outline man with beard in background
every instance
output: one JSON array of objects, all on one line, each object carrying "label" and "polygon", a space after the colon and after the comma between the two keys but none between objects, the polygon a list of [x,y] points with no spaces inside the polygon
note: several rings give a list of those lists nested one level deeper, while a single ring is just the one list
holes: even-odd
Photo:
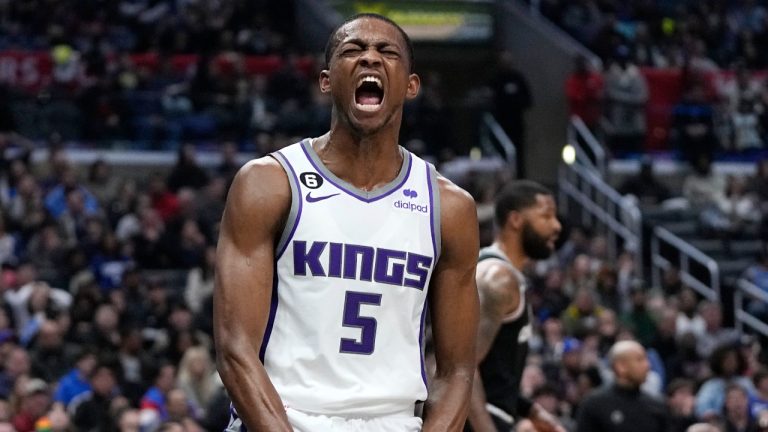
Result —
[{"label": "man with beard in background", "polygon": [[526,280],[521,271],[529,261],[548,258],[553,252],[562,227],[557,218],[556,207],[552,192],[533,181],[522,180],[508,183],[497,195],[495,206],[495,219],[498,231],[493,244],[481,250],[476,273],[476,278],[481,304],[481,314],[477,342],[477,369],[473,387],[469,418],[469,424],[473,432],[498,431],[511,431],[515,418],[528,418],[538,432],[566,432],[553,415],[545,411],[542,407],[519,395],[519,386],[528,350],[528,341],[531,335],[531,310],[525,298]]}]

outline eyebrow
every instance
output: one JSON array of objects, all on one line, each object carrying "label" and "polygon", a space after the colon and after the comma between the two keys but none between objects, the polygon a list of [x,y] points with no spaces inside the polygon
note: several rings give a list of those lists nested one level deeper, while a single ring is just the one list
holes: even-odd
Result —
[{"label": "eyebrow", "polygon": [[355,38],[348,40],[343,40],[340,42],[340,46],[347,44],[351,44],[356,45],[363,48],[372,45],[379,49],[388,47],[392,47],[401,50],[401,48],[395,43],[389,41],[383,40],[378,41],[370,43],[359,38]]}]

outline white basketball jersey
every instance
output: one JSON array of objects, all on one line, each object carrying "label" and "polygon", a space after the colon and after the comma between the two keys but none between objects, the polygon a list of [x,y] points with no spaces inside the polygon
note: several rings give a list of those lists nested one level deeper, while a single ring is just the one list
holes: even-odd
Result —
[{"label": "white basketball jersey", "polygon": [[440,250],[439,200],[435,168],[402,148],[403,164],[399,174],[391,183],[370,192],[358,189],[334,175],[322,163],[307,139],[272,154],[286,170],[291,186],[292,200],[290,215],[276,250],[276,272],[270,316],[261,351],[262,359],[269,376],[286,406],[307,412],[366,416],[413,412],[415,402],[426,400],[427,391],[423,357],[423,335],[428,285]]}]

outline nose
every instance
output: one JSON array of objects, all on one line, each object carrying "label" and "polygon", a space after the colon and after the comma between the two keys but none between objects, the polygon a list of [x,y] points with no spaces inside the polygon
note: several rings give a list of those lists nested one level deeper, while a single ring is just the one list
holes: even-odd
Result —
[{"label": "nose", "polygon": [[553,227],[554,232],[558,235],[560,234],[562,229],[562,225],[558,218],[554,218]]},{"label": "nose", "polygon": [[367,67],[375,67],[381,65],[381,59],[379,54],[374,47],[369,48],[363,51],[359,58],[359,62],[362,66]]}]

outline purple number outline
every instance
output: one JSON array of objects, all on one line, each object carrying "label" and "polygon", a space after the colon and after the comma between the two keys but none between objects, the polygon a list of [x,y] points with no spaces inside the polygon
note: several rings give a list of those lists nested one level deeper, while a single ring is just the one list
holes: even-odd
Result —
[{"label": "purple number outline", "polygon": [[382,294],[378,294],[352,291],[347,291],[345,295],[345,300],[342,327],[361,328],[360,340],[347,338],[341,338],[340,343],[340,353],[346,353],[364,355],[369,355],[373,353],[375,346],[377,323],[375,318],[367,316],[360,316],[360,305],[365,304],[380,306]]}]

